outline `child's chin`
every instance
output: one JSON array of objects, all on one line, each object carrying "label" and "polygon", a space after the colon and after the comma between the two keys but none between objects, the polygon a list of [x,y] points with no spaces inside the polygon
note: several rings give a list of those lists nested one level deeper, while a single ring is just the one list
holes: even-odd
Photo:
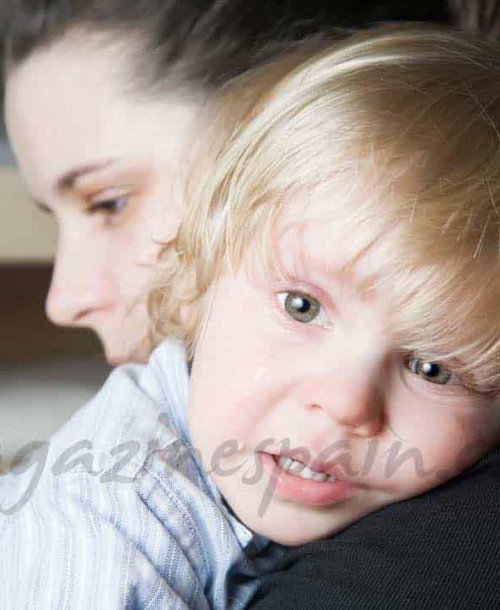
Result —
[{"label": "child's chin", "polygon": [[286,546],[293,547],[324,539],[350,525],[351,521],[342,524],[319,522],[313,522],[310,515],[307,520],[303,520],[297,519],[289,521],[285,519],[258,519],[255,523],[248,524],[254,533],[261,535],[274,542]]},{"label": "child's chin", "polygon": [[294,536],[293,534],[287,533],[286,535],[270,537],[267,537],[274,542],[284,546],[294,547],[306,544],[312,542],[325,539],[329,535],[323,534],[319,534],[315,537],[309,536]]},{"label": "child's chin", "polygon": [[318,531],[317,532],[311,531],[307,532],[299,531],[293,531],[293,527],[288,531],[274,531],[270,528],[267,533],[265,531],[257,532],[264,536],[273,542],[280,544],[280,545],[293,547],[316,541],[323,540],[336,532],[338,530]]}]

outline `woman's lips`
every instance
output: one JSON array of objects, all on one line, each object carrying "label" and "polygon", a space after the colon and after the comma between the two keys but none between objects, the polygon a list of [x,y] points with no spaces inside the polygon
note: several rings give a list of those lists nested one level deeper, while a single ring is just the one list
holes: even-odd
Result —
[{"label": "woman's lips", "polygon": [[259,451],[258,456],[261,461],[264,471],[273,482],[273,491],[281,498],[302,504],[314,506],[328,506],[348,499],[354,495],[359,486],[342,479],[336,479],[332,481],[318,481],[302,478],[283,469],[278,463],[280,456]]}]

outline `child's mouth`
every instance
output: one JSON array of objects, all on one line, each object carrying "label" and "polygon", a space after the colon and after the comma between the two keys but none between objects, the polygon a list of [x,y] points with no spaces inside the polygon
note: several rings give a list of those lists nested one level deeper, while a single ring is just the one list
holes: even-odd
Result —
[{"label": "child's mouth", "polygon": [[304,479],[320,482],[332,482],[336,480],[334,476],[319,472],[314,471],[301,462],[287,457],[279,456],[274,456],[278,458],[277,463],[282,469],[291,474]]},{"label": "child's mouth", "polygon": [[262,452],[258,453],[264,469],[269,477],[273,490],[280,498],[291,501],[312,506],[328,506],[349,499],[357,490],[359,486],[330,474],[315,471],[302,463],[288,457]]}]

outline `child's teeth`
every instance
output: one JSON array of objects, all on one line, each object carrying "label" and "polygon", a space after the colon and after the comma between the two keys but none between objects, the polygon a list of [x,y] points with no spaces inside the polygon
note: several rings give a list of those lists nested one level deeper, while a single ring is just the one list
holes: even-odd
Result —
[{"label": "child's teeth", "polygon": [[336,479],[331,475],[327,475],[324,473],[315,472],[302,463],[287,457],[280,457],[277,462],[284,470],[302,478],[312,480],[319,482],[331,482]]}]

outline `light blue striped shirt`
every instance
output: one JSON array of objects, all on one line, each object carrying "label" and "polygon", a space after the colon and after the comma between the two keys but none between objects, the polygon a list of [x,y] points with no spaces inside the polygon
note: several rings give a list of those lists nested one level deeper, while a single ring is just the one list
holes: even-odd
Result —
[{"label": "light blue striped shirt", "polygon": [[255,588],[257,574],[271,569],[272,554],[259,561],[254,555],[266,545],[265,540],[253,534],[228,511],[218,491],[202,470],[190,445],[184,414],[187,396],[188,376],[183,345],[175,341],[167,341],[158,348],[147,365],[129,365],[115,370],[97,396],[83,408],[47,443],[40,443],[31,454],[31,461],[0,477],[0,610],[126,609],[239,608],[245,605]]}]

